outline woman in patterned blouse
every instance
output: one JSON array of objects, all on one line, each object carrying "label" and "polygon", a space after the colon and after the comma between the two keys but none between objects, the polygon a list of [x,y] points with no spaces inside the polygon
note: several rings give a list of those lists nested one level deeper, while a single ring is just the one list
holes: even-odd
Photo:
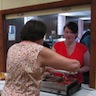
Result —
[{"label": "woman in patterned blouse", "polygon": [[43,73],[44,75],[45,66],[48,66],[64,70],[72,71],[74,72],[79,70],[80,65],[78,61],[74,59],[69,59],[63,56],[62,56],[55,52],[43,46],[43,40],[45,33],[46,35],[47,29],[45,25],[45,24],[40,21],[32,20],[31,20],[26,23],[21,31],[21,37],[22,41],[11,46],[8,51],[7,58],[7,73],[6,80],[4,88],[2,92],[2,96],[39,96],[40,94],[40,83],[42,79]]}]

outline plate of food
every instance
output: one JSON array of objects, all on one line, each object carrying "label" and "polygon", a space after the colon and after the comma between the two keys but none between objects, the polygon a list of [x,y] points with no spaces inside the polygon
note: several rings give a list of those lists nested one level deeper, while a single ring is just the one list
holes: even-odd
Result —
[{"label": "plate of food", "polygon": [[54,72],[63,73],[70,75],[75,75],[79,73],[77,72],[71,72],[64,70],[54,70]]}]

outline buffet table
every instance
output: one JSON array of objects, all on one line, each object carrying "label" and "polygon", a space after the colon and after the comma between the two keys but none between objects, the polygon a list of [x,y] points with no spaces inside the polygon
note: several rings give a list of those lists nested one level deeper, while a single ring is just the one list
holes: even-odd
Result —
[{"label": "buffet table", "polygon": [[[81,84],[81,86],[80,90],[75,93],[72,95],[70,96],[90,96],[87,94],[91,94],[89,93],[94,91],[95,93],[94,92],[95,95],[89,95],[92,96],[96,96],[96,92],[94,89],[90,88],[89,87],[87,84]],[[49,92],[42,92],[41,90],[40,95],[41,96],[61,96],[57,94],[47,93]],[[5,81],[0,81],[0,93],[1,93],[5,83]]]}]

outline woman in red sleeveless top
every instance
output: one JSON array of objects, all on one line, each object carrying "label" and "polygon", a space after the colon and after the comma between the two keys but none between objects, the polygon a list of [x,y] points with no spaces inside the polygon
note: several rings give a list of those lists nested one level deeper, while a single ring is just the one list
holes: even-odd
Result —
[{"label": "woman in red sleeveless top", "polygon": [[81,66],[80,71],[79,69],[78,74],[77,74],[73,76],[77,78],[77,79],[80,83],[83,82],[83,78],[82,73],[89,71],[90,57],[89,51],[88,50],[86,46],[80,43],[76,42],[76,40],[78,33],[78,28],[77,24],[73,22],[69,22],[69,23],[65,25],[63,29],[64,33],[65,41],[59,42],[57,42],[54,44],[52,49],[63,56],[73,59],[75,59],[79,61]]}]

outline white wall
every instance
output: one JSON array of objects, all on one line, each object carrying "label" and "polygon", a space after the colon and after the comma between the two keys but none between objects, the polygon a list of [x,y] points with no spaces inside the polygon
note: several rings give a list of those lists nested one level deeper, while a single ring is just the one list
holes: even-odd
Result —
[{"label": "white wall", "polygon": [[1,1],[1,0],[0,1],[0,9],[2,8],[1,4],[2,6]]},{"label": "white wall", "polygon": [[[64,13],[68,12],[66,13],[73,12],[82,11],[86,10],[84,11],[89,10],[90,10],[90,5],[82,5],[78,6],[70,6],[70,8],[69,10],[66,9],[69,8],[69,7],[58,8],[45,10],[33,11],[35,12],[31,11],[33,12],[25,12],[21,13],[17,14],[19,13],[14,14],[10,14],[6,15],[6,19],[19,18],[21,18],[29,16],[37,16],[46,15],[53,14]],[[6,0],[6,1],[7,1],[8,0]]]},{"label": "white wall", "polygon": [[61,1],[63,0],[0,0],[0,10],[8,9],[22,7],[27,6],[40,4],[52,2]]}]

